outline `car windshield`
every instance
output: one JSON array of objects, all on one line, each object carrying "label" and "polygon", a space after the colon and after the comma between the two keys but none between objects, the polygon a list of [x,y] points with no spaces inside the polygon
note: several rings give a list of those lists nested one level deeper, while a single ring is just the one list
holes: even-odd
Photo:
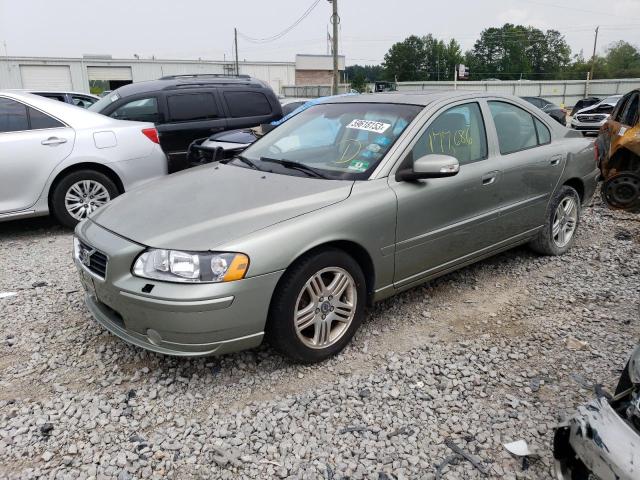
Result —
[{"label": "car windshield", "polygon": [[[376,103],[339,103],[314,105],[293,117],[263,137],[243,152],[243,156],[250,160],[261,169],[290,174],[310,174],[309,169],[314,170],[326,178],[353,180],[368,178],[396,140],[423,107],[413,105]],[[293,169],[291,161],[304,167]]]},{"label": "car windshield", "polygon": [[101,98],[97,101],[88,107],[88,110],[93,111],[99,113],[108,105],[115,101],[117,101],[120,97],[117,92],[113,92]]},{"label": "car windshield", "polygon": [[607,97],[600,102],[600,104],[610,104],[615,105],[617,102],[621,97],[621,95],[617,95],[613,96]]}]

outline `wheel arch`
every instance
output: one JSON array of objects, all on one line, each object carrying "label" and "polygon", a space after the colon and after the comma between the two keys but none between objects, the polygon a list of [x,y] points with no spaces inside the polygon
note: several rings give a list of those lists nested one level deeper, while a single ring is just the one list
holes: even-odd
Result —
[{"label": "wheel arch", "polygon": [[365,278],[367,295],[367,304],[370,305],[373,303],[373,299],[375,283],[375,267],[371,256],[367,250],[360,244],[351,240],[334,240],[315,245],[303,252],[294,259],[287,268],[288,269],[293,265],[302,259],[311,256],[320,251],[332,248],[335,248],[343,251],[349,255],[357,262],[361,269]]},{"label": "wheel arch", "polygon": [[111,179],[115,184],[118,189],[119,194],[123,194],[125,190],[124,185],[118,174],[113,170],[103,164],[92,162],[81,162],[69,166],[57,173],[49,188],[48,197],[49,210],[51,211],[51,205],[52,195],[56,187],[65,176],[76,171],[85,170],[93,170],[102,173]]},{"label": "wheel arch", "polygon": [[584,201],[585,193],[585,186],[581,178],[575,177],[567,180],[563,183],[563,186],[568,186],[573,188],[577,192],[580,199],[581,205]]}]

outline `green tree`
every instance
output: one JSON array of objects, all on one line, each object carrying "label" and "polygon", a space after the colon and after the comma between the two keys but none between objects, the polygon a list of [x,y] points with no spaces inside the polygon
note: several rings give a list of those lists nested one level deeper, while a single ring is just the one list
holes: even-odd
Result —
[{"label": "green tree", "polygon": [[452,39],[447,43],[434,37],[431,33],[423,37],[411,36],[404,40],[393,45],[384,57],[385,77],[390,80],[397,78],[398,81],[443,80],[450,79],[455,65],[461,62],[463,58],[460,46],[456,40]]},{"label": "green tree", "polygon": [[570,64],[571,51],[563,36],[558,31],[550,30],[544,32],[531,26],[515,25],[507,23],[500,27],[494,27],[483,30],[479,38],[475,43],[473,49],[466,54],[466,60],[469,64],[472,79],[480,79],[490,77],[496,77],[502,79],[518,79],[532,77],[539,79],[552,79],[559,75],[560,71]]},{"label": "green tree", "polygon": [[[621,78],[640,77],[640,51],[636,47],[625,41],[619,41],[612,44],[607,48],[605,58],[607,74],[611,78]],[[597,78],[595,74],[593,78]]]},{"label": "green tree", "polygon": [[411,35],[401,42],[394,43],[385,55],[383,65],[385,73],[385,77],[389,80],[408,81],[415,80],[413,81],[427,80],[428,76],[426,62],[425,44],[423,39],[415,35]]}]

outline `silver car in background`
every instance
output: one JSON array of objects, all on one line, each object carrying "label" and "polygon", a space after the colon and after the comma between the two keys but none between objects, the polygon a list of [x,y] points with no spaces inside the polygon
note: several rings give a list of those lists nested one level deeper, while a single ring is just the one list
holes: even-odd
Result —
[{"label": "silver car in background", "polygon": [[624,95],[612,95],[591,106],[582,109],[575,114],[571,121],[571,127],[576,130],[583,132],[583,134],[590,133],[597,133],[602,125],[606,122],[619,100]]},{"label": "silver car in background", "polygon": [[72,227],[89,214],[123,192],[167,173],[167,159],[158,142],[158,136],[153,124],[117,120],[58,101],[27,93],[11,91],[0,91],[0,221],[18,218],[52,214],[64,225]]},{"label": "silver car in background", "polygon": [[238,156],[188,170],[133,191],[111,202],[75,228],[74,260],[86,291],[86,304],[97,321],[128,342],[161,353],[186,356],[219,354],[258,346],[266,335],[271,344],[295,361],[318,362],[344,349],[362,321],[367,305],[494,254],[527,242],[542,254],[561,255],[573,246],[582,204],[592,199],[598,174],[592,142],[562,126],[539,109],[513,96],[462,91],[412,94],[388,93],[337,97],[304,110],[256,141]]}]

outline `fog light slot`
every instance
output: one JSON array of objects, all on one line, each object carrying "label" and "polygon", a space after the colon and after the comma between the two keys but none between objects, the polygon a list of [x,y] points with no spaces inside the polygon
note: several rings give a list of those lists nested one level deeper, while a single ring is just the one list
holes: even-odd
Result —
[{"label": "fog light slot", "polygon": [[147,284],[140,290],[144,293],[151,293],[152,289],[153,291],[154,285],[152,284]]}]

